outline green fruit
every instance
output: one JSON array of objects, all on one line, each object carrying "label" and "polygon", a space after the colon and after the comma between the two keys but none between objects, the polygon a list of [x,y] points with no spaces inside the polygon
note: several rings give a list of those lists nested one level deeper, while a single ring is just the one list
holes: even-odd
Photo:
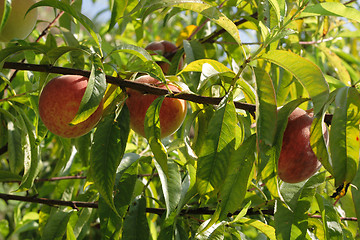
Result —
[{"label": "green fruit", "polygon": [[[33,0],[12,0],[11,5],[11,10],[5,24],[0,33],[0,41],[4,42],[8,42],[13,39],[24,39],[31,33],[35,26],[37,19],[38,14],[37,9],[33,9],[26,15],[27,10],[37,1]],[[4,9],[5,4],[4,0],[0,0],[0,19],[3,19]]]}]

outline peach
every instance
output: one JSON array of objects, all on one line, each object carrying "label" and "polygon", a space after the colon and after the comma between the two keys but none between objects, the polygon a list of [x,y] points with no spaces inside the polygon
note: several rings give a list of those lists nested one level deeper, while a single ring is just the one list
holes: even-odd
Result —
[{"label": "peach", "polygon": [[[295,183],[303,181],[311,177],[321,166],[321,165],[311,147],[310,142],[310,129],[313,119],[307,112],[297,107],[290,115],[288,119],[288,123],[284,133],[282,147],[278,163],[278,177],[285,182],[291,183]],[[324,135],[325,139],[329,138],[325,123],[323,123]]]},{"label": "peach", "polygon": [[75,125],[70,124],[78,112],[81,101],[86,89],[88,81],[88,78],[76,75],[64,75],[52,79],[43,89],[40,95],[39,102],[39,114],[42,121],[49,131],[59,136],[66,138],[75,138],[84,135],[92,130],[101,118],[103,109],[103,100],[96,110],[87,120]]},{"label": "peach", "polygon": [[[11,6],[12,8],[9,16],[3,28],[0,33],[0,41],[4,42],[8,42],[13,39],[17,38],[18,39],[23,39],[27,37],[31,33],[34,28],[37,21],[38,12],[36,8],[32,10],[25,16],[27,10],[37,1],[33,0],[12,0]],[[2,19],[4,10],[4,0],[0,0],[0,19]]]},{"label": "peach", "polygon": [[[147,50],[152,52],[152,54],[158,54],[164,56],[167,60],[171,61],[174,55],[177,51],[178,49],[176,45],[168,41],[163,40],[159,42],[152,42],[144,48]],[[161,62],[157,62],[158,64],[161,68],[163,70],[164,74],[168,74],[170,69],[170,65],[169,63],[160,61]],[[178,69],[182,68],[184,64],[184,60],[185,59],[181,58],[179,64]]]},{"label": "peach", "polygon": [[[159,116],[160,120],[161,138],[163,138],[172,134],[180,127],[186,115],[187,109],[186,101],[184,100],[172,98],[165,98],[161,106]],[[138,91],[131,89],[127,89],[128,99],[127,97],[126,103],[129,109],[130,115],[130,127],[137,133],[144,137],[145,137],[144,124],[145,116],[148,109],[151,104],[158,96],[150,94],[144,94]],[[144,83],[156,86],[163,89],[167,89],[165,85],[158,80],[152,77],[146,75],[136,79],[135,81],[140,83]],[[168,86],[171,90],[175,91],[179,91],[180,89],[174,85],[169,83]]]}]

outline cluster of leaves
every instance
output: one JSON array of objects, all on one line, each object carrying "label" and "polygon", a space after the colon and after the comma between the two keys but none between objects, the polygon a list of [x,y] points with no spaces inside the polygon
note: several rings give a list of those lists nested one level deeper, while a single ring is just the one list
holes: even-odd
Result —
[{"label": "cluster of leaves", "polygon": [[[0,192],[0,235],[6,238],[79,239],[98,238],[115,239],[359,239],[360,218],[359,129],[360,109],[358,44],[360,15],[355,2],[282,1],[278,0],[253,1],[225,0],[208,1],[190,0],[109,0],[111,6],[92,20],[81,14],[82,0],[69,1],[41,0],[32,8],[53,9],[55,14],[65,12],[46,37],[35,43],[30,40],[42,32],[38,27],[27,40],[3,44],[0,54],[1,70],[0,93]],[[38,97],[43,85],[56,74],[76,73],[90,76],[91,86],[87,90],[78,115],[72,123],[80,122],[88,117],[101,99],[105,98],[105,110],[103,118],[93,132],[75,139],[63,139],[48,132],[40,120],[38,112]],[[160,140],[158,114],[163,97],[159,97],[147,111],[145,126],[148,138],[143,138],[130,131],[128,108],[124,105],[126,80],[132,79],[140,74],[149,74],[163,81],[167,79],[179,84],[187,94],[189,110],[182,127],[170,138]],[[277,163],[288,116],[296,107],[313,108],[314,120],[311,130],[311,146],[323,165],[319,172],[306,181],[295,184],[282,183],[277,176]],[[178,43],[179,49],[173,58],[169,75],[165,76],[151,55],[144,50],[145,44],[155,40],[167,40]],[[28,71],[13,72],[11,62],[23,61],[33,64]],[[331,130],[328,145],[322,135],[325,116]],[[177,63],[184,54],[186,64],[183,70],[177,70]],[[22,202],[11,201],[13,195],[23,196]],[[104,13],[111,15],[108,21],[99,21]],[[209,100],[218,100],[216,105],[209,104]],[[149,93],[153,90],[143,86]],[[245,38],[252,42],[242,42]]]}]

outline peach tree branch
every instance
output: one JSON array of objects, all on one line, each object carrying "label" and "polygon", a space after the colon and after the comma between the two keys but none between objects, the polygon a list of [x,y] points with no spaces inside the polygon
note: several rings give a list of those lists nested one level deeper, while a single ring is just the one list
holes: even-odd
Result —
[{"label": "peach tree branch", "polygon": [[[178,92],[174,91],[171,93],[167,90],[141,83],[107,75],[106,76],[107,82],[118,86],[122,88],[131,88],[147,94],[152,94],[162,96],[166,95],[168,97],[181,99],[197,103],[204,104],[218,105],[222,99],[222,97],[210,97],[202,96],[190,93],[182,92]],[[53,73],[60,74],[66,74],[81,75],[86,77],[90,77],[90,71],[62,67],[58,67],[50,65],[42,65],[25,63],[9,62],[4,62],[3,68],[7,69],[26,70],[32,71]],[[241,109],[246,111],[250,113],[251,115],[255,116],[256,107],[254,104],[250,104],[241,102],[234,101],[234,104],[237,109]],[[326,114],[324,120],[327,124],[331,124],[332,116],[331,114]]]},{"label": "peach tree branch", "polygon": [[[69,201],[57,200],[44,198],[40,198],[25,196],[21,196],[10,194],[6,194],[0,193],[0,199],[7,201],[11,200],[18,201],[36,203],[43,204],[51,206],[67,206],[77,210],[81,207],[88,208],[98,208],[98,203],[96,202]],[[182,215],[213,215],[215,212],[215,210],[205,207],[201,208],[192,208],[182,209],[180,213]],[[266,215],[274,215],[274,210],[271,206],[269,209],[255,210],[255,208],[249,208],[246,215],[257,215],[261,214]],[[159,215],[163,215],[167,210],[164,208],[146,208],[146,212]],[[341,221],[357,221],[357,218],[353,217],[341,217]],[[321,218],[321,215],[317,215],[307,214],[311,218]],[[240,210],[238,210],[233,213],[228,214],[229,217],[240,213]]]}]

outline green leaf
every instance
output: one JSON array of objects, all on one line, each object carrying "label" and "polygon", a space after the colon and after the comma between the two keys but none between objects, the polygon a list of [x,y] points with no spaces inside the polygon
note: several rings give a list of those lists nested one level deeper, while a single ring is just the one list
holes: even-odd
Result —
[{"label": "green leaf", "polygon": [[279,158],[281,150],[283,135],[287,125],[288,117],[293,110],[300,104],[306,101],[306,99],[297,99],[288,103],[279,109],[278,113],[277,124],[277,131],[274,144],[272,147],[263,143],[258,143],[259,151],[259,158],[260,162],[258,170],[261,175],[262,179],[266,185],[272,196],[282,199],[282,197],[279,191],[279,186],[277,176],[277,162]]},{"label": "green leaf", "polygon": [[13,122],[9,121],[7,125],[8,133],[8,159],[11,172],[16,173],[20,173],[20,172],[24,167],[24,152],[18,150],[22,148],[22,140],[23,138],[21,129],[15,126]]},{"label": "green leaf", "polygon": [[335,98],[335,111],[333,115],[329,142],[330,150],[333,166],[335,181],[335,185],[339,186],[344,183],[346,184],[352,181],[356,174],[359,162],[359,154],[360,148],[359,141],[360,101],[360,95],[355,88],[349,87],[345,87],[338,90],[338,92]]},{"label": "green leaf", "polygon": [[67,224],[73,212],[72,211],[68,212],[67,212],[53,208],[47,221],[42,233],[42,240],[62,239],[62,237],[65,233],[67,228]]},{"label": "green leaf", "polygon": [[247,225],[255,228],[259,231],[263,233],[271,240],[276,240],[275,230],[273,227],[258,220],[252,219],[245,217],[235,222],[243,225]]},{"label": "green leaf", "polygon": [[90,166],[91,176],[97,188],[107,204],[116,212],[113,200],[113,193],[115,182],[116,170],[119,165],[125,150],[127,140],[130,130],[130,119],[129,112],[125,104],[120,113],[116,118],[115,115],[109,115],[102,120],[95,131],[93,143],[90,156]]},{"label": "green leaf", "polygon": [[199,59],[201,60],[197,60],[190,62],[187,66],[186,64],[185,68],[180,71],[177,75],[179,75],[183,73],[184,72],[202,72],[204,67],[207,65],[209,65],[213,67],[215,71],[216,71],[220,73],[230,73],[235,76],[235,73],[230,69],[223,64],[218,61],[211,59]]},{"label": "green leaf", "polygon": [[161,106],[164,99],[164,95],[155,99],[149,107],[146,113],[144,123],[144,128],[145,132],[148,142],[157,162],[160,166],[165,175],[168,176],[167,155],[166,150],[164,146],[161,141],[161,137],[160,120],[159,115]]},{"label": "green leaf", "polygon": [[102,100],[106,90],[106,78],[105,74],[101,67],[100,69],[101,64],[98,60],[94,60],[93,63],[90,76],[87,85],[85,92],[80,104],[78,112],[74,118],[71,122],[71,124],[77,124],[82,122],[89,118],[96,110],[99,106]]},{"label": "green leaf", "polygon": [[286,205],[282,202],[278,200],[276,204],[276,208],[275,215],[274,214],[277,239],[305,239],[308,226],[308,212],[310,208],[314,198],[316,191],[317,187],[325,181],[325,172],[323,172],[313,176],[305,182],[295,183],[286,183],[284,182],[281,186],[281,193],[286,203]]},{"label": "green leaf", "polygon": [[321,109],[326,102],[328,98],[329,94],[329,88],[323,74],[318,66],[314,64],[310,61],[298,55],[291,52],[280,50],[272,50],[262,55],[260,58],[271,62],[280,66],[288,71],[293,74],[296,79],[302,84],[312,99],[314,106],[314,113],[317,114]]},{"label": "green leaf", "polygon": [[[150,1],[145,7],[149,8],[148,12],[154,11],[154,9],[158,9],[168,7],[176,7],[193,11],[198,13],[206,17],[217,24],[222,28],[226,30],[234,39],[240,46],[241,43],[240,36],[237,28],[235,24],[228,18],[223,14],[219,11],[217,7],[201,1],[195,0],[180,1],[176,0],[159,0],[155,1]],[[144,16],[148,15],[146,12]]]},{"label": "green leaf", "polygon": [[140,72],[147,73],[153,77],[161,81],[162,82],[166,82],[165,77],[163,72],[160,66],[155,62],[153,60],[151,56],[145,49],[131,44],[122,43],[118,45],[109,53],[109,56],[113,54],[115,54],[119,52],[128,53],[137,57],[140,59],[140,62],[136,61],[133,61],[129,63],[129,70],[133,71],[134,72]]},{"label": "green leaf", "polygon": [[324,109],[321,114],[316,115],[313,119],[313,122],[310,129],[310,144],[313,151],[318,159],[329,173],[333,174],[333,168],[331,162],[330,156],[327,148],[328,142],[329,141],[325,139],[325,135],[326,135],[328,140],[329,134],[327,128],[328,127],[324,124],[324,120],[325,112]]},{"label": "green leaf", "polygon": [[339,2],[322,2],[324,3],[320,3],[312,5],[307,6],[297,18],[311,17],[316,16],[331,16],[342,17],[359,22],[360,22],[360,16],[359,11],[354,8],[345,6],[345,5]]},{"label": "green leaf", "polygon": [[0,54],[0,60],[1,66],[7,58],[16,53],[22,52],[25,51],[33,51],[38,52],[44,54],[46,54],[46,51],[43,49],[39,47],[30,45],[31,46],[23,46],[17,45],[19,46],[11,46],[1,49]]},{"label": "green leaf", "polygon": [[176,208],[180,200],[182,187],[181,184],[181,178],[180,171],[178,166],[174,161],[170,160],[169,160],[167,165],[168,167],[168,176],[166,176],[162,169],[159,165],[155,163],[155,165],[159,174],[159,176],[164,197],[167,211],[166,216],[168,217]]},{"label": "green leaf", "polygon": [[360,169],[359,167],[357,173],[352,183],[351,190],[352,200],[354,204],[355,212],[357,219],[358,228],[360,229],[360,205],[358,204],[360,201]]},{"label": "green leaf", "polygon": [[256,121],[257,135],[258,141],[264,142],[265,144],[272,145],[276,134],[277,110],[275,91],[272,81],[268,73],[261,69],[255,68],[254,72],[256,77],[257,104],[256,111]]},{"label": "green leaf", "polygon": [[317,202],[319,206],[323,224],[325,231],[326,240],[327,239],[332,240],[343,239],[343,235],[340,218],[337,212],[334,207],[330,201],[326,199],[318,193],[314,196],[316,196]]},{"label": "green leaf", "polygon": [[21,181],[22,177],[17,174],[13,173],[9,171],[4,170],[0,170],[0,182],[15,181]]},{"label": "green leaf", "polygon": [[146,199],[144,197],[136,199],[130,206],[128,217],[127,215],[124,222],[123,236],[122,234],[123,239],[132,240],[140,240],[149,239],[150,233],[145,211],[146,209]]},{"label": "green leaf", "polygon": [[336,72],[339,78],[346,86],[350,86],[351,84],[351,78],[349,73],[343,63],[342,59],[329,49],[323,46],[318,48],[325,54],[325,55],[330,65],[332,65]]},{"label": "green leaf", "polygon": [[24,123],[24,129],[26,129],[25,144],[23,145],[24,153],[24,174],[20,185],[18,190],[21,191],[27,190],[31,188],[36,177],[40,169],[39,170],[41,160],[40,149],[39,145],[37,143],[36,145],[35,131],[34,127],[32,123],[27,115],[24,110],[14,105],[13,106],[18,113],[19,120]]},{"label": "green leaf", "polygon": [[2,5],[3,12],[1,13],[2,15],[0,27],[0,32],[1,32],[7,21],[12,9],[11,2],[10,0],[5,0],[7,1],[3,1],[3,7]]},{"label": "green leaf", "polygon": [[115,47],[109,54],[109,56],[116,53],[121,52],[128,53],[138,57],[139,58],[144,62],[149,61],[153,60],[152,59],[151,55],[143,48],[139,47],[135,45],[123,43],[121,43]]},{"label": "green leaf", "polygon": [[220,221],[225,219],[228,213],[231,213],[237,210],[241,205],[247,191],[248,184],[250,180],[251,171],[255,160],[256,142],[256,136],[252,135],[242,143],[242,145],[232,153],[229,163],[228,172],[222,187],[220,191],[219,199],[220,201],[219,205],[221,210],[220,217]]},{"label": "green leaf", "polygon": [[83,25],[87,31],[88,31],[95,41],[98,47],[101,49],[100,43],[100,39],[98,35],[95,31],[96,28],[92,21],[84,15],[79,12],[71,5],[63,1],[43,0],[41,1],[36,3],[29,8],[28,12],[35,8],[43,6],[47,6],[51,7],[56,8],[72,16],[73,17]]},{"label": "green leaf", "polygon": [[235,137],[234,135],[237,119],[235,107],[231,97],[227,96],[221,102],[209,122],[208,129],[204,143],[198,155],[197,180],[197,187],[200,194],[204,195],[215,190],[215,192],[219,191],[222,185],[226,175],[228,164],[231,154],[235,147]]},{"label": "green leaf", "polygon": [[49,64],[55,64],[58,59],[65,54],[71,52],[75,51],[83,53],[85,53],[88,55],[90,55],[90,53],[79,47],[74,47],[65,46],[61,47],[55,48],[47,52],[46,56],[49,60]]}]

